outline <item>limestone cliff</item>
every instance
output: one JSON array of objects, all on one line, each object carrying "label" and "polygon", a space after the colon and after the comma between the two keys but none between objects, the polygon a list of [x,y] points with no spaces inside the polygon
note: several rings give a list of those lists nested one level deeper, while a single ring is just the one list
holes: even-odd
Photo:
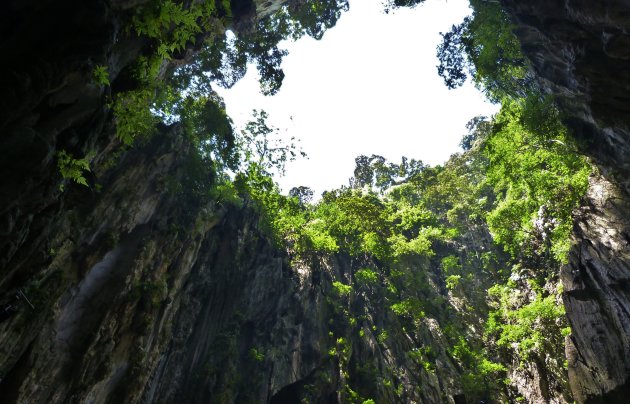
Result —
[{"label": "limestone cliff", "polygon": [[574,237],[577,244],[571,255],[570,263],[563,271],[562,277],[566,292],[564,298],[573,334],[567,342],[567,353],[572,390],[578,402],[623,402],[629,395],[630,359],[630,297],[627,292],[630,275],[628,264],[628,231],[630,176],[630,87],[630,62],[628,29],[630,25],[630,5],[620,1],[568,1],[562,2],[501,0],[514,20],[523,50],[530,60],[544,88],[554,95],[574,136],[581,142],[583,152],[592,158],[604,177],[593,181],[582,212],[577,218]]},{"label": "limestone cliff", "polygon": [[[457,240],[436,246],[436,257],[409,264],[427,286],[416,293],[428,303],[425,315],[420,321],[393,315],[380,288],[363,286],[351,295],[340,294],[332,282],[352,283],[355,272],[364,265],[380,265],[372,259],[357,260],[343,254],[296,259],[274,245],[262,228],[257,210],[246,202],[241,207],[181,191],[200,175],[191,161],[192,145],[180,125],[159,125],[156,136],[128,149],[117,139],[109,105],[112,95],[135,87],[128,74],[130,64],[147,50],[147,40],[125,32],[125,23],[142,0],[11,2],[0,17],[0,54],[7,56],[1,68],[0,145],[2,152],[0,190],[0,397],[7,402],[183,402],[330,403],[373,399],[377,402],[466,403],[465,382],[468,371],[452,352],[443,324],[459,324],[458,332],[472,342],[482,344],[482,323],[488,312],[484,291],[497,280],[482,271],[477,252],[495,249],[486,228],[471,228]],[[562,347],[554,342],[545,355],[525,363],[517,355],[502,353],[512,385],[480,398],[504,403],[522,397],[534,402],[598,402],[622,402],[627,395],[630,364],[628,272],[629,106],[628,5],[611,1],[528,2],[502,1],[517,24],[523,47],[545,87],[557,97],[568,124],[603,173],[593,183],[574,227],[575,248],[561,274],[568,320],[574,331],[565,343],[570,390],[561,363]],[[250,30],[254,20],[279,8],[280,1],[230,1],[231,19],[212,21],[216,29]],[[61,179],[55,157],[61,149],[90,158],[89,188]],[[448,291],[439,261],[449,254],[476,263],[468,269],[476,274],[464,288]],[[110,86],[98,85],[92,75],[96,65],[108,66]],[[170,64],[185,64],[198,50],[195,43],[175,55]],[[522,305],[532,293],[525,281],[519,280]],[[162,76],[169,65],[159,66]]]},{"label": "limestone cliff", "polygon": [[[192,147],[178,125],[160,126],[152,139],[128,149],[116,138],[112,113],[108,107],[113,93],[134,89],[128,73],[129,65],[147,50],[147,40],[125,32],[124,22],[142,1],[14,2],[2,16],[1,52],[9,57],[0,74],[4,94],[0,121],[2,160],[0,251],[1,274],[0,369],[0,394],[6,402],[298,402],[338,402],[357,394],[384,402],[451,402],[462,399],[458,365],[447,354],[440,329],[430,316],[406,332],[396,317],[383,311],[382,297],[366,289],[357,302],[334,294],[332,280],[349,280],[355,268],[348,257],[322,257],[291,266],[286,253],[274,248],[258,226],[258,214],[250,207],[235,208],[180,192],[198,173],[189,165]],[[91,152],[87,188],[60,177],[55,159],[61,149],[81,158]],[[278,2],[231,1],[234,28],[248,30],[253,19],[276,9]],[[92,71],[99,65],[107,66],[109,87],[95,82]],[[183,63],[195,50],[193,46],[180,54],[170,63]],[[441,288],[439,276],[432,281],[434,290]],[[346,313],[361,313],[361,319],[347,317]]]},{"label": "limestone cliff", "polygon": [[[172,184],[188,182],[190,148],[177,125],[164,128],[146,145],[125,153],[117,169],[103,172],[98,193],[78,186],[71,188],[62,204],[31,239],[18,247],[6,268],[17,274],[7,284],[0,327],[2,378],[0,393],[8,402],[272,402],[344,402],[356,394],[383,402],[456,402],[462,399],[461,368],[451,357],[439,322],[447,315],[441,276],[435,262],[416,262],[417,270],[428,273],[424,299],[437,301],[433,311],[419,322],[402,321],[388,310],[379,288],[365,287],[353,296],[339,296],[332,284],[336,279],[348,284],[357,269],[371,262],[356,261],[345,255],[312,258],[308,261],[290,263],[287,254],[274,247],[259,226],[258,213],[249,206],[228,207],[217,201],[204,203],[180,193]],[[469,323],[479,322],[484,312],[467,310],[468,292],[461,292],[451,298],[461,303],[453,305]],[[477,247],[492,248],[487,232],[468,237]],[[444,253],[457,252],[461,245],[444,246]],[[472,290],[484,290],[483,280]]]}]

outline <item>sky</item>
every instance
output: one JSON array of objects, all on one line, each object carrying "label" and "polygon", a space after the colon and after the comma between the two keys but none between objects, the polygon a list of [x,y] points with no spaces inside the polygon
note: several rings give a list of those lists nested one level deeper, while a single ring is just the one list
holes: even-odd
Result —
[{"label": "sky", "polygon": [[382,0],[350,0],[350,10],[342,15],[335,27],[327,31],[319,42],[307,36],[295,42],[284,41],[281,46],[289,51],[282,64],[285,76],[282,88],[274,97],[260,95],[257,74],[254,67],[250,67],[246,76],[230,90],[216,89],[225,100],[227,112],[239,128],[251,119],[253,109],[263,109],[269,113],[268,123],[280,129],[280,133],[288,139],[294,135],[309,158],[287,164],[285,177],[275,177],[284,193],[295,186],[309,186],[317,194],[347,184],[352,175],[355,156],[377,154],[399,163],[402,156],[418,159],[429,165],[443,164],[452,153],[459,151],[459,142],[466,132],[465,124],[476,115],[493,115],[499,108],[485,101],[483,96],[470,82],[457,90],[448,90],[437,73],[436,47],[441,41],[440,32],[446,32],[470,13],[467,0],[429,0],[414,9],[401,9],[389,14],[383,12]]}]

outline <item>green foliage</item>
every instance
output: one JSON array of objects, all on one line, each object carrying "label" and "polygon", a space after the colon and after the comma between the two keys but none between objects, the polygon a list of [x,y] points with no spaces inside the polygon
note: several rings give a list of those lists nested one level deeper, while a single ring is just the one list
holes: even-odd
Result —
[{"label": "green foliage", "polygon": [[130,91],[118,94],[114,102],[113,111],[116,121],[116,135],[118,139],[126,145],[132,145],[137,138],[146,137],[152,134],[159,119],[150,110],[154,95],[152,89],[143,89]]},{"label": "green foliage", "polygon": [[489,393],[496,396],[496,391],[500,390],[499,380],[501,375],[505,374],[506,369],[504,365],[490,361],[481,350],[475,348],[461,335],[451,350],[451,355],[461,364],[464,369],[464,373],[461,379],[463,389],[467,396],[474,400],[481,399]]},{"label": "green foliage", "polygon": [[443,42],[438,46],[437,53],[439,61],[438,72],[444,79],[446,85],[450,88],[461,86],[464,82],[468,73],[472,76],[475,83],[490,99],[496,102],[507,96],[514,97],[521,97],[533,88],[533,82],[527,65],[521,52],[518,40],[514,34],[512,24],[499,3],[482,0],[472,0],[471,4],[473,8],[473,16],[465,18],[461,24],[453,26],[448,33],[442,34]]},{"label": "green foliage", "polygon": [[92,76],[95,82],[102,86],[108,86],[110,85],[108,69],[107,66],[100,65],[96,65],[98,66],[95,66],[92,72]]},{"label": "green foliage", "polygon": [[541,353],[545,351],[544,346],[552,343],[551,335],[559,336],[566,331],[561,327],[564,317],[564,308],[558,301],[558,297],[552,294],[544,296],[540,291],[533,300],[524,304],[520,301],[524,298],[515,292],[513,288],[507,285],[496,285],[488,291],[488,295],[495,300],[495,309],[490,315],[486,325],[486,333],[497,337],[497,345],[515,348],[522,359],[527,359],[532,352]]},{"label": "green foliage", "polygon": [[419,173],[425,168],[424,164],[420,161],[403,157],[400,164],[395,164],[387,161],[384,157],[377,155],[373,155],[369,157],[362,155],[355,158],[355,164],[354,177],[350,180],[351,187],[359,189],[364,188],[377,190],[382,194],[393,186],[403,183],[406,179],[410,178]]},{"label": "green foliage", "polygon": [[311,202],[313,198],[313,190],[307,187],[303,186],[293,187],[289,192],[289,196],[297,198],[300,204],[303,205],[307,204]]},{"label": "green foliage", "polygon": [[378,283],[378,277],[377,273],[373,270],[369,268],[363,268],[355,272],[354,276],[357,283],[368,286],[375,285]]},{"label": "green foliage", "polygon": [[245,155],[241,157],[245,165],[251,164],[255,164],[266,173],[271,173],[272,170],[277,170],[282,176],[285,172],[285,166],[286,162],[295,160],[299,156],[306,157],[306,153],[297,147],[295,137],[291,137],[290,142],[286,142],[281,139],[278,129],[271,127],[267,124],[268,114],[263,110],[254,110],[252,113],[254,120],[247,123],[245,129],[240,133],[238,149]]},{"label": "green foliage", "polygon": [[334,281],[332,284],[336,294],[339,296],[348,296],[352,291],[352,286],[350,285],[346,285],[338,281]]},{"label": "green foliage", "polygon": [[265,355],[263,351],[257,348],[253,347],[248,351],[249,358],[257,362],[261,362],[265,360]]},{"label": "green foliage", "polygon": [[[331,300],[340,323],[356,332],[376,323],[379,327],[378,342],[384,345],[397,332],[352,309],[355,303],[378,296],[389,317],[411,330],[420,329],[429,316],[449,325],[469,315],[452,309],[440,284],[472,300],[472,292],[460,286],[474,284],[481,273],[502,278],[497,250],[471,251],[453,246],[467,246],[489,226],[495,240],[512,255],[512,259],[556,263],[566,255],[572,212],[584,191],[590,168],[576,155],[554,107],[532,89],[528,69],[506,16],[495,2],[473,0],[474,14],[443,37],[440,72],[451,87],[461,84],[468,73],[493,101],[503,101],[503,110],[493,119],[474,118],[462,143],[464,153],[455,155],[443,166],[429,167],[418,161],[405,159],[394,164],[377,155],[359,156],[350,186],[324,193],[320,201],[312,203],[312,191],[304,187],[295,188],[288,196],[282,195],[270,175],[284,172],[285,163],[303,154],[292,139],[288,144],[278,143],[278,130],[268,125],[265,111],[254,111],[252,120],[241,133],[235,133],[222,104],[210,94],[213,83],[229,87],[244,75],[250,61],[258,66],[263,94],[276,94],[284,77],[280,64],[286,52],[278,47],[281,40],[309,35],[319,39],[326,29],[334,25],[347,6],[346,0],[320,0],[291,3],[240,37],[219,34],[211,21],[229,22],[235,13],[227,0],[188,3],[171,0],[151,2],[137,9],[131,21],[134,33],[145,38],[150,47],[128,73],[140,88],[114,95],[113,109],[120,141],[128,145],[151,132],[159,121],[169,124],[179,120],[183,133],[197,151],[186,163],[184,177],[165,186],[187,205],[189,197],[197,201],[212,201],[255,209],[261,226],[290,257],[306,261],[334,253],[351,258],[352,284],[333,280]],[[537,352],[541,335],[559,322],[551,297],[538,290],[539,296],[533,302],[498,302],[485,327],[502,350],[516,345],[519,353]],[[499,389],[496,382],[505,369],[480,344],[480,337],[463,338],[465,326],[455,325],[447,338],[452,344],[449,352],[464,370],[463,388],[472,400]],[[352,351],[349,340],[338,336],[336,324],[330,337],[336,341],[328,353],[338,359],[345,381]],[[194,46],[199,56],[190,64],[173,67],[163,62]],[[422,349],[409,353],[427,372],[435,370],[429,352]],[[342,389],[344,397],[354,402],[368,402],[346,384]],[[420,0],[386,1],[387,8],[417,5]],[[266,360],[263,352],[254,347],[247,353],[254,362]],[[104,83],[102,71],[95,81]],[[429,272],[430,266],[442,271]]]},{"label": "green foliage", "polygon": [[452,291],[458,287],[461,279],[461,275],[450,275],[445,278],[446,286],[446,288]]},{"label": "green foliage", "polygon": [[571,327],[565,327],[561,329],[561,334],[563,337],[567,337],[567,336],[571,335],[572,332]]},{"label": "green foliage", "polygon": [[231,120],[227,115],[221,102],[217,98],[198,95],[200,96],[188,96],[177,105],[175,111],[179,116],[184,131],[197,147],[203,158],[212,161],[218,171],[236,170],[241,162],[239,154],[240,150]]},{"label": "green foliage", "polygon": [[157,55],[146,56],[140,55],[133,67],[133,77],[137,80],[146,88],[154,88],[159,79],[161,68],[163,64],[163,59]]},{"label": "green foliage", "polygon": [[[196,59],[191,64],[178,68],[176,75],[179,82],[179,88],[189,88],[191,84],[202,87],[208,85],[208,81],[214,81],[225,87],[230,87],[246,74],[248,61],[254,63],[259,73],[262,93],[268,95],[277,93],[285,76],[281,67],[282,59],[288,53],[277,46],[284,39],[297,39],[305,35],[309,35],[317,39],[321,38],[325,30],[335,25],[342,12],[348,9],[348,0],[315,0],[306,2],[292,2],[268,17],[257,22],[254,28],[235,37],[229,34],[206,41]],[[232,17],[229,2],[226,0],[222,2],[221,10],[214,13],[228,20]],[[202,20],[206,19],[208,12],[204,11]],[[162,42],[175,43],[167,40]],[[188,27],[188,23],[181,26]]]},{"label": "green foliage", "polygon": [[[568,233],[560,233],[560,219],[569,224],[571,212],[584,189],[589,170],[584,161],[571,154],[565,132],[548,104],[531,100],[509,103],[492,123],[478,119],[471,131],[474,135],[466,152],[452,157],[444,166],[427,167],[402,175],[387,162],[378,158],[358,161],[359,169],[354,173],[365,178],[354,181],[355,187],[326,192],[318,203],[312,205],[300,200],[300,192],[288,197],[280,195],[264,169],[259,169],[258,183],[248,180],[254,200],[262,202],[278,237],[296,255],[344,253],[359,259],[375,259],[390,270],[384,272],[363,268],[354,272],[354,285],[378,288],[382,275],[391,310],[407,325],[419,324],[427,312],[434,316],[444,315],[445,298],[431,291],[425,270],[413,270],[436,255],[436,247],[452,241],[476,228],[492,227],[495,240],[512,252],[532,243],[533,213],[538,215],[543,205],[551,200],[560,201],[559,207],[542,209],[549,221],[555,219],[556,227],[549,229],[551,243],[539,255],[555,251],[552,244],[568,239]],[[549,305],[552,299],[541,295],[540,301],[510,306],[504,313],[496,309],[487,322],[488,336],[495,335],[498,347],[512,347],[515,343],[521,358],[541,348],[539,341],[543,333],[536,328],[542,324],[545,331],[558,322],[558,311]],[[497,382],[505,370],[504,366],[491,360],[482,347],[451,336],[454,343],[451,353],[465,368],[462,384],[468,396],[480,398],[501,389]],[[474,280],[475,270],[491,273],[501,279],[502,274],[496,256],[490,251],[472,254],[461,252],[456,255],[441,255],[437,257],[447,288],[457,290],[463,279]],[[349,296],[360,289],[334,280],[333,287],[337,297]],[[381,332],[377,338],[380,344],[387,342],[388,334]],[[423,359],[420,363],[428,372],[432,369],[430,361]],[[532,161],[546,166],[536,173]],[[329,352],[335,356],[341,353],[336,346]],[[391,173],[376,180],[379,172]],[[511,232],[513,239],[501,238]],[[510,217],[508,221],[496,220],[500,217]],[[524,189],[515,197],[510,193]],[[527,254],[538,251],[534,247]]]},{"label": "green foliage", "polygon": [[425,317],[425,313],[422,309],[423,305],[418,299],[411,298],[407,298],[391,305],[390,308],[394,313],[400,316],[407,316],[413,319],[420,319]]},{"label": "green foliage", "polygon": [[[246,135],[236,139],[240,157],[246,160],[239,165],[245,170],[237,173],[232,184],[225,177],[213,190],[224,201],[235,200],[250,204],[260,212],[263,223],[279,245],[303,260],[316,255],[340,253],[348,255],[368,266],[369,259],[379,261],[379,271],[364,267],[354,271],[353,284],[332,281],[333,293],[338,298],[353,296],[367,286],[370,295],[381,289],[386,294],[391,310],[405,326],[418,326],[427,312],[432,317],[443,316],[448,302],[432,288],[424,267],[432,260],[440,265],[448,289],[456,289],[462,280],[473,280],[474,270],[489,271],[497,266],[497,260],[491,252],[471,253],[460,251],[456,255],[443,253],[444,246],[477,228],[482,229],[493,217],[492,212],[501,208],[509,196],[507,189],[522,177],[509,177],[501,171],[504,160],[495,154],[496,143],[508,126],[497,118],[492,128],[477,132],[469,151],[455,156],[444,166],[423,168],[381,183],[391,184],[375,193],[367,181],[363,189],[343,188],[325,193],[319,202],[310,205],[301,195],[310,196],[307,189],[299,190],[288,196],[281,195],[269,172],[287,159],[275,154],[276,148],[264,139],[274,131],[265,122],[265,116],[259,114]],[[495,383],[505,368],[490,360],[483,349],[455,338],[449,338],[455,341],[451,354],[464,366],[463,388],[474,398],[499,389]],[[523,338],[523,353],[528,349],[528,336],[521,334],[522,324],[511,320],[510,313],[503,318],[495,316],[488,319],[489,335],[497,335],[501,347],[510,345],[503,342]],[[362,319],[347,306],[335,309],[349,320],[344,323],[351,328]],[[329,351],[330,356],[343,357],[349,354],[348,343],[339,343]],[[207,132],[194,123],[198,114],[191,112],[183,122],[190,122],[187,132]],[[528,114],[520,114],[518,124],[526,131],[532,124]],[[509,222],[509,229],[513,232],[522,231],[529,221]],[[378,343],[385,344],[389,336],[383,329],[377,336]],[[423,358],[419,365],[432,372],[431,362]],[[548,130],[555,128],[551,120],[543,126]],[[392,167],[385,161],[377,160],[382,168]],[[508,229],[507,225],[499,223],[492,229]],[[517,210],[515,214],[531,217],[528,212]],[[530,210],[535,204],[525,200],[525,206]],[[531,307],[524,312],[540,311],[540,307]],[[507,245],[509,241],[497,237],[497,241]],[[530,188],[547,186],[545,181]],[[564,156],[555,153],[553,157],[563,160]],[[287,154],[288,148],[281,148],[280,152]],[[544,195],[545,188],[536,191]],[[563,172],[570,176],[570,168]]]},{"label": "green foliage", "polygon": [[377,341],[382,345],[384,345],[387,341],[389,337],[389,335],[387,331],[385,330],[381,330],[377,337]]},{"label": "green foliage", "polygon": [[138,36],[145,36],[157,40],[157,54],[163,58],[169,58],[175,52],[183,50],[189,42],[194,41],[196,34],[202,32],[202,27],[199,22],[204,17],[210,17],[214,12],[214,1],[205,1],[204,6],[197,4],[187,9],[182,4],[176,3],[171,0],[153,1],[138,10],[132,21],[133,28]]},{"label": "green foliage", "polygon": [[[57,161],[57,166],[61,175],[64,180],[70,180],[75,182],[75,183],[89,187],[87,180],[84,175],[85,173],[90,171],[89,156],[79,159],[75,158],[69,153],[64,150],[62,150],[56,153]],[[62,191],[64,188],[63,184],[59,186]]]},{"label": "green foliage", "polygon": [[216,184],[211,191],[211,195],[212,199],[220,203],[225,205],[240,206],[242,205],[242,201],[238,194],[237,190],[235,189],[234,185],[231,181],[227,180],[228,181],[222,181]]},{"label": "green foliage", "polygon": [[342,365],[346,366],[349,359],[350,351],[351,347],[347,339],[343,337],[339,337],[335,340],[335,344],[329,351],[329,356],[335,356],[339,357]]},{"label": "green foliage", "polygon": [[518,101],[505,100],[501,111],[495,119],[492,133],[486,141],[484,151],[489,161],[488,180],[494,187],[499,197],[495,206],[488,216],[488,223],[495,239],[500,243],[514,256],[525,253],[548,257],[550,253],[557,261],[564,262],[568,250],[573,210],[577,207],[586,190],[591,169],[584,158],[576,154],[567,135],[566,129],[560,124],[557,111],[549,101],[532,96],[524,100]]},{"label": "green foliage", "polygon": [[[220,1],[206,0],[191,3],[174,0],[153,0],[134,8],[129,23],[127,32],[148,39],[149,46],[137,60],[133,68],[122,73],[137,81],[136,87],[116,95],[112,104],[117,126],[117,137],[126,145],[131,145],[138,137],[151,135],[157,123],[161,120],[168,124],[181,119],[198,104],[206,104],[211,92],[210,82],[214,81],[229,87],[244,75],[248,61],[257,63],[264,92],[272,94],[278,90],[284,75],[280,67],[281,59],[287,53],[278,49],[278,43],[288,37],[296,38],[307,33],[320,38],[324,30],[334,25],[342,12],[347,9],[347,0],[320,0],[306,4],[299,2],[290,7],[286,6],[277,13],[259,22],[256,28],[237,38],[217,34],[222,31],[220,19],[227,25],[232,17],[231,2],[227,0]],[[170,66],[164,61],[192,46],[200,48],[195,59],[190,63]],[[105,66],[97,66],[93,73],[94,80],[101,85],[109,85],[108,71]],[[227,140],[227,147],[218,153],[223,153],[234,146],[224,134],[216,134],[215,140]],[[293,156],[302,152],[294,148],[287,148],[286,153]],[[259,136],[253,144],[265,143]],[[210,148],[203,144],[206,154]]]},{"label": "green foliage", "polygon": [[319,40],[327,29],[334,27],[343,12],[349,10],[349,4],[347,0],[313,0],[308,2],[297,2],[290,4],[287,10],[291,18],[290,25],[291,37],[295,39],[300,36],[306,35]]},{"label": "green foliage", "polygon": [[[585,159],[577,155],[552,101],[541,96],[535,86],[509,19],[499,3],[480,0],[472,0],[473,14],[443,36],[443,43],[438,47],[439,73],[450,88],[462,85],[468,72],[491,100],[502,103],[502,110],[490,123],[477,117],[470,128],[474,128],[462,143],[464,149],[474,151],[473,146],[483,150],[486,159],[484,172],[487,176],[486,183],[494,187],[496,201],[486,218],[496,241],[514,256],[529,257],[547,260],[564,261],[570,245],[568,236],[571,229],[571,214],[586,189],[590,168]],[[449,219],[461,217],[461,208],[475,206],[470,203],[464,203],[448,211]]]},{"label": "green foliage", "polygon": [[435,365],[433,362],[435,358],[431,346],[422,346],[420,347],[414,347],[411,351],[407,352],[407,356],[423,368],[427,372],[433,373],[435,370]]},{"label": "green foliage", "polygon": [[388,239],[388,241],[391,245],[394,257],[401,257],[413,255],[425,256],[429,256],[433,254],[431,247],[431,241],[425,234],[419,234],[416,238],[408,239],[404,236],[400,234],[395,234]]},{"label": "green foliage", "polygon": [[[310,248],[313,251],[324,253],[333,253],[339,251],[339,247],[335,239],[327,231],[324,226],[324,223],[320,220],[315,219],[315,220],[308,222],[305,227],[303,235],[304,237],[303,242],[308,243],[306,248]],[[304,252],[305,248],[298,250],[298,252]]]},{"label": "green foliage", "polygon": [[453,255],[445,256],[441,261],[441,268],[444,273],[448,275],[450,274],[454,274],[458,273],[461,269],[461,264],[460,266],[458,257]]},{"label": "green foliage", "polygon": [[384,1],[384,3],[385,8],[384,9],[386,13],[388,13],[392,10],[403,7],[414,7],[424,2],[424,0],[388,0]]}]

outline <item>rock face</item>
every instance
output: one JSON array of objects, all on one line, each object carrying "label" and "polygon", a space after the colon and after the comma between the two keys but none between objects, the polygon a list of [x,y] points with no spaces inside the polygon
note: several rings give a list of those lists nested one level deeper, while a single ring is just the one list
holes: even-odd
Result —
[{"label": "rock face", "polygon": [[627,30],[630,25],[630,8],[626,2],[616,1],[577,1],[555,2],[536,1],[524,2],[504,0],[504,5],[518,26],[517,33],[523,47],[544,87],[555,96],[575,137],[582,142],[583,150],[604,170],[604,174],[615,179],[628,191],[629,154],[630,100],[630,56],[627,45],[630,41]]},{"label": "rock face", "polygon": [[187,173],[184,166],[190,150],[174,126],[145,147],[125,156],[120,173],[104,183],[100,194],[89,198],[85,205],[63,210],[49,225],[56,234],[42,233],[48,250],[30,253],[44,256],[38,264],[38,271],[20,288],[20,297],[9,302],[17,311],[0,323],[2,376],[1,396],[9,402],[172,402],[206,402],[212,397],[222,401],[265,402],[282,387],[307,378],[321,366],[333,366],[319,360],[327,357],[328,325],[321,287],[312,284],[310,272],[302,279],[287,265],[287,260],[257,231],[257,215],[249,208],[228,210],[217,205],[199,206],[164,188],[167,175],[179,183]]},{"label": "rock face", "polygon": [[[158,134],[142,145],[126,150],[114,136],[114,123],[107,105],[112,92],[129,90],[123,74],[147,43],[123,32],[124,20],[141,1],[97,1],[13,2],[2,15],[0,52],[9,56],[0,73],[4,94],[0,121],[3,174],[0,185],[0,395],[5,402],[31,403],[209,402],[341,402],[351,395],[374,398],[379,402],[461,402],[463,395],[457,375],[461,371],[445,350],[444,337],[434,318],[426,317],[408,333],[396,317],[386,313],[382,297],[367,290],[355,300],[338,296],[331,283],[335,279],[348,281],[358,264],[343,256],[315,258],[309,262],[290,265],[286,253],[276,249],[258,227],[258,214],[249,206],[227,208],[217,201],[205,203],[178,190],[195,172],[188,164],[192,149],[178,125],[159,127]],[[87,188],[61,179],[54,155],[62,149],[80,158],[93,151]],[[236,25],[248,28],[248,19],[276,10],[280,2],[231,1]],[[108,66],[110,87],[95,84],[92,72],[99,65]],[[432,347],[431,360],[440,365],[431,370],[426,361],[428,352],[409,355],[418,346]],[[349,326],[346,313],[359,309],[365,312]]]},{"label": "rock face", "polygon": [[[446,353],[444,337],[435,318],[428,317],[407,331],[397,317],[389,313],[380,294],[368,288],[354,298],[339,296],[332,284],[335,279],[349,284],[353,271],[366,264],[342,255],[316,258],[306,263],[290,264],[287,255],[273,246],[258,225],[258,212],[247,206],[226,208],[218,202],[199,204],[168,184],[186,183],[191,149],[178,126],[165,127],[147,144],[125,153],[117,169],[102,176],[102,189],[95,194],[82,187],[71,188],[64,205],[45,221],[39,233],[17,248],[6,268],[24,279],[18,288],[6,289],[0,332],[0,395],[8,402],[33,403],[204,402],[346,402],[350,386],[355,386],[354,394],[384,402],[452,402],[461,395],[460,370]],[[418,346],[431,348],[432,371],[410,354]],[[377,374],[383,384],[372,383]],[[440,282],[433,275],[430,283]]]},{"label": "rock face", "polygon": [[565,287],[565,306],[573,331],[566,344],[571,388],[579,402],[623,402],[630,395],[628,359],[630,355],[630,320],[629,313],[630,251],[627,231],[630,225],[630,203],[618,187],[602,178],[593,178],[587,197],[587,202],[578,216],[574,236],[577,245],[571,253],[569,264],[563,269],[562,280]]},{"label": "rock face", "polygon": [[[348,284],[357,268],[378,263],[337,255],[292,262],[286,252],[276,249],[259,226],[257,211],[246,203],[240,207],[199,199],[181,192],[177,185],[188,182],[195,171],[188,164],[193,149],[179,125],[161,126],[156,136],[140,146],[124,150],[114,136],[112,117],[106,106],[111,92],[126,90],[130,84],[119,78],[145,46],[144,40],[123,34],[124,18],[144,0],[11,2],[0,17],[0,54],[7,56],[1,68],[0,147],[2,151],[0,185],[0,396],[5,402],[36,403],[204,402],[333,403],[370,397],[379,402],[465,403],[461,379],[464,371],[449,352],[436,312],[410,325],[386,310],[385,296],[367,286],[351,298],[337,293],[333,280]],[[577,219],[570,263],[563,269],[564,299],[573,332],[566,345],[571,389],[578,402],[622,402],[627,395],[630,371],[628,255],[630,116],[628,32],[630,6],[611,1],[523,2],[502,0],[519,26],[519,34],[526,52],[547,89],[558,97],[567,121],[587,152],[602,169],[603,177],[594,179],[585,206]],[[473,337],[480,338],[479,323],[486,313],[483,301],[474,301],[478,311],[465,310],[473,300],[470,295],[447,292],[438,265],[440,257],[470,249],[472,245],[447,245],[433,261],[413,263],[426,272],[427,296],[439,310],[449,304],[449,315],[463,316]],[[547,362],[519,367],[516,360],[509,372],[529,402],[563,402],[568,396]],[[94,151],[88,188],[67,183],[63,193],[54,154],[64,149],[78,156]],[[249,29],[253,18],[275,11],[282,1],[232,0],[235,28]],[[91,74],[95,66],[108,65],[112,89],[96,84]],[[487,232],[471,235],[471,243],[493,248]],[[475,290],[485,291],[488,279],[475,279]],[[486,398],[505,402],[508,396]]]},{"label": "rock face", "polygon": [[624,402],[630,395],[630,296],[627,289],[630,276],[629,258],[630,176],[630,90],[630,4],[622,1],[566,1],[562,2],[501,0],[517,25],[517,34],[544,88],[556,97],[567,124],[580,143],[584,153],[591,157],[602,173],[602,177],[593,180],[583,210],[576,220],[574,237],[577,247],[572,251],[569,265],[563,270],[562,278],[566,293],[564,299],[573,334],[567,342],[567,353],[572,391],[579,402]]}]

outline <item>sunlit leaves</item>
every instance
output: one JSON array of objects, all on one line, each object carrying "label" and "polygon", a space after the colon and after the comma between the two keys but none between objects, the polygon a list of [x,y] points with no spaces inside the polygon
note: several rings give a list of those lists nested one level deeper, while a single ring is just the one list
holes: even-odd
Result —
[{"label": "sunlit leaves", "polygon": [[333,284],[332,284],[336,294],[339,296],[348,296],[352,291],[352,286],[350,285],[346,285],[338,281],[334,281]]},{"label": "sunlit leaves", "polygon": [[354,273],[355,279],[359,284],[368,286],[377,284],[379,279],[377,272],[372,269],[368,268],[362,268]]},{"label": "sunlit leaves", "polygon": [[[565,129],[558,121],[557,113],[552,105],[544,100],[533,96],[523,101],[505,101],[502,109],[495,119],[494,130],[485,143],[485,154],[489,160],[488,179],[499,196],[497,205],[488,216],[488,223],[496,240],[504,245],[514,256],[527,251],[543,254],[552,250],[557,260],[564,260],[572,213],[586,189],[591,169],[584,158],[579,156],[571,146]],[[535,226],[537,219],[540,226],[546,226],[546,232]]]},{"label": "sunlit leaves", "polygon": [[467,77],[467,71],[471,69],[470,63],[466,58],[465,47],[462,38],[465,29],[467,29],[470,21],[468,16],[460,25],[453,25],[450,31],[446,33],[439,33],[442,37],[442,41],[437,48],[437,55],[439,62],[438,68],[438,73],[444,80],[445,84],[449,89],[453,89],[463,85]]},{"label": "sunlit leaves", "polygon": [[462,85],[469,73],[475,83],[492,101],[499,102],[504,96],[517,97],[523,96],[532,89],[532,82],[525,59],[521,52],[518,40],[514,34],[512,24],[498,2],[491,2],[483,0],[472,0],[473,12],[472,17],[467,17],[460,25],[453,25],[451,31],[442,34],[443,42],[436,48],[439,61],[438,72],[443,78],[447,87],[454,88]]},{"label": "sunlit leaves", "polygon": [[[57,165],[62,178],[66,180],[71,180],[78,184],[88,187],[88,183],[85,177],[85,173],[90,171],[89,156],[79,159],[75,158],[69,153],[64,150],[62,150],[56,153],[57,161]],[[62,191],[64,188],[63,183],[60,187]]]},{"label": "sunlit leaves", "polygon": [[242,155],[242,164],[246,167],[252,163],[257,164],[260,169],[270,175],[274,170],[279,174],[284,175],[286,163],[295,160],[298,156],[302,157],[306,157],[306,153],[297,146],[295,137],[291,137],[290,142],[285,142],[279,134],[279,129],[271,126],[267,123],[268,115],[264,110],[253,110],[253,120],[247,123],[245,127],[241,132],[238,138],[238,148]]},{"label": "sunlit leaves", "polygon": [[526,359],[531,353],[544,351],[544,344],[548,344],[551,338],[547,335],[550,331],[557,332],[556,338],[560,337],[559,329],[565,314],[565,310],[555,294],[544,295],[540,292],[529,302],[525,304],[520,303],[521,296],[508,285],[496,285],[487,292],[494,301],[494,310],[491,314],[486,325],[486,332],[496,337],[498,346],[510,346],[517,350],[521,358]]},{"label": "sunlit leaves", "polygon": [[421,318],[426,315],[422,309],[422,304],[416,299],[410,298],[406,298],[399,302],[393,304],[389,307],[396,315],[403,316],[408,316],[412,318]]},{"label": "sunlit leaves", "polygon": [[422,235],[409,239],[399,234],[395,234],[387,240],[391,244],[394,257],[402,257],[411,255],[422,256],[432,255],[431,246],[431,241],[426,236]]}]

